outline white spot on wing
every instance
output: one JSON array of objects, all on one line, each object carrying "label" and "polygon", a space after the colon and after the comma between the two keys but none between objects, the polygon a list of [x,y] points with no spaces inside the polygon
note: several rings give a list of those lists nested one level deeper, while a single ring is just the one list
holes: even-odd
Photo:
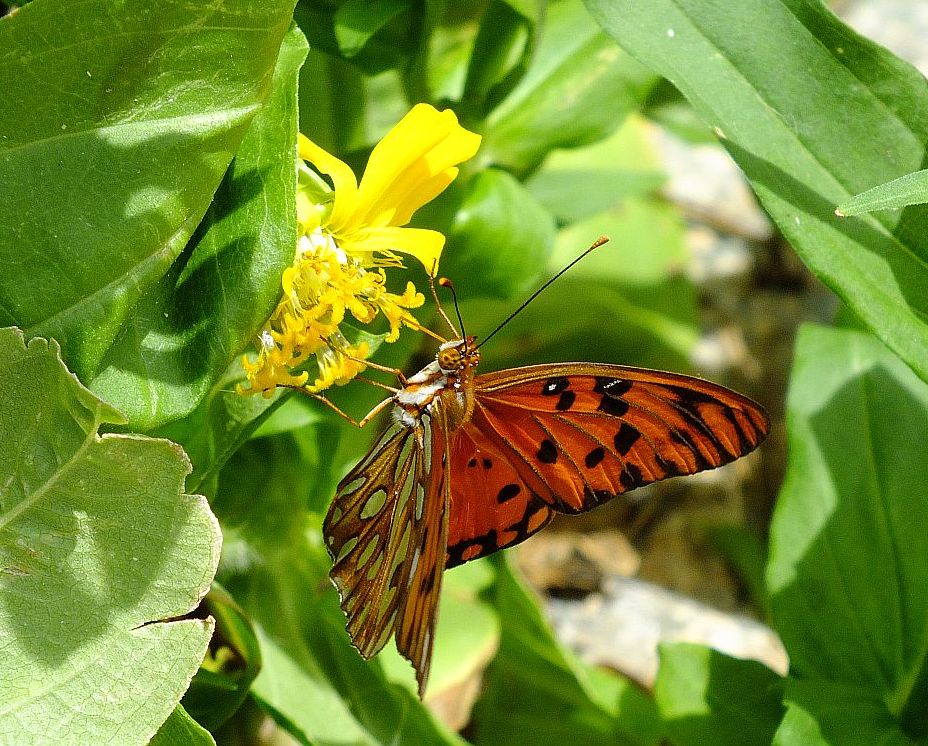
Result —
[{"label": "white spot on wing", "polygon": [[407,587],[411,586],[415,576],[417,568],[420,555],[420,548],[416,546],[412,559]]}]

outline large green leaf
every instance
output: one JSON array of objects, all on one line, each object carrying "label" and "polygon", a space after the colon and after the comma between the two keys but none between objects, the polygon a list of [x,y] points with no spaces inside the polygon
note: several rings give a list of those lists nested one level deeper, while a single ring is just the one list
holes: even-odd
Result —
[{"label": "large green leaf", "polygon": [[496,164],[518,173],[527,173],[536,167],[551,149],[589,144],[607,136],[619,126],[626,115],[639,107],[658,78],[618,49],[596,26],[578,0],[566,0],[550,6],[543,36],[531,65],[524,76],[508,97],[490,113],[486,121],[485,138],[479,157],[482,162]]},{"label": "large green leaf", "polygon": [[[612,237],[610,242],[593,252],[522,311],[483,350],[485,368],[491,370],[517,365],[575,359],[681,370],[689,368],[691,351],[698,338],[695,288],[678,270],[687,258],[680,215],[670,206],[657,200],[628,199],[615,208],[579,221],[559,232],[554,252],[548,260],[547,275],[553,275],[603,233]],[[499,304],[482,301],[463,303],[464,318],[470,332],[484,337],[515,308],[514,300]]]},{"label": "large green leaf", "polygon": [[478,296],[508,298],[527,289],[541,273],[556,236],[554,219],[517,180],[503,170],[487,169],[468,182],[461,201],[457,205],[448,235],[448,243],[442,257],[441,271],[455,280],[458,293],[463,297]]},{"label": "large green leaf", "polygon": [[[924,739],[917,740],[904,733],[880,696],[875,692],[866,688],[827,681],[815,681],[803,682],[791,680],[787,683],[785,702],[787,706],[786,714],[772,741],[777,746],[867,746],[878,743],[882,746],[912,746],[925,743]],[[925,702],[919,704],[924,709]]]},{"label": "large green leaf", "polygon": [[928,736],[928,624],[928,534],[923,530],[928,520],[928,457],[923,446],[928,426],[928,386],[877,340],[861,332],[804,327],[799,335],[787,413],[790,460],[771,529],[767,579],[772,617],[789,654],[792,674],[802,681],[830,681],[870,691],[910,735]]},{"label": "large green leaf", "polygon": [[655,193],[667,178],[659,169],[657,156],[649,140],[645,119],[632,115],[607,139],[585,147],[556,151],[550,154],[542,166],[526,184],[530,191],[560,222],[571,223],[615,207],[628,197],[641,197]]},{"label": "large green leaf", "polygon": [[471,119],[482,120],[506,94],[510,92],[526,72],[535,50],[540,22],[544,14],[544,6],[536,0],[521,2],[510,0],[491,0],[483,14],[473,44],[461,100],[465,122]]},{"label": "large green leaf", "polygon": [[[293,0],[235,0],[217,5],[170,0],[156,5],[138,0],[91,3],[77,12],[67,4],[39,0],[0,20],[0,63],[4,70],[4,105],[0,107],[0,223],[8,228],[0,237],[0,322],[20,325],[28,335],[52,335],[61,341],[67,361],[84,381],[103,373],[99,386],[139,425],[182,409],[210,372],[223,369],[266,298],[264,270],[276,260],[271,244],[288,230],[254,223],[255,208],[249,207],[248,231],[223,229],[214,239],[201,235],[182,263],[175,263],[203,216],[252,119],[271,91],[271,78],[292,9]],[[246,204],[268,208],[267,222],[286,218],[279,206],[284,187],[261,192],[262,179],[279,180],[285,151],[265,154],[230,172],[223,199],[209,222],[237,223],[236,209]],[[256,305],[222,295],[232,283],[237,294],[258,294]],[[156,405],[151,400],[169,394],[169,403]]]},{"label": "large green leaf", "polygon": [[660,649],[660,667],[655,685],[655,701],[675,744],[707,745],[754,744],[765,746],[769,743],[783,715],[783,679],[761,663],[734,658],[699,645],[678,643],[662,645]]},{"label": "large green leaf", "polygon": [[283,41],[268,100],[253,119],[237,153],[188,247],[171,269],[131,313],[118,340],[104,358],[102,371],[91,384],[93,389],[129,411],[131,421],[146,429],[188,413],[201,401],[210,386],[249,341],[280,299],[280,275],[292,261],[296,243],[294,158],[297,121],[296,93],[298,70],[306,52],[305,38],[294,27]]},{"label": "large green leaf", "polygon": [[196,606],[209,587],[219,556],[220,532],[204,498],[181,492],[190,465],[181,449],[171,442],[130,435],[96,435],[100,424],[121,422],[120,415],[89,392],[63,367],[56,343],[35,337],[26,345],[20,332],[0,329],[0,442],[7,444],[0,457],[0,641],[4,663],[0,671],[0,739],[4,743],[67,742],[79,733],[86,742],[140,743],[151,737],[173,710],[202,659],[213,628],[212,620],[178,619]]},{"label": "large green leaf", "polygon": [[807,264],[872,329],[923,378],[928,379],[928,214],[922,206],[891,214],[844,220],[834,215],[835,207],[851,195],[924,166],[928,136],[928,83],[915,69],[846,27],[817,0],[585,0],[598,21],[628,51],[673,82],[717,133],[752,183],[763,204]]}]

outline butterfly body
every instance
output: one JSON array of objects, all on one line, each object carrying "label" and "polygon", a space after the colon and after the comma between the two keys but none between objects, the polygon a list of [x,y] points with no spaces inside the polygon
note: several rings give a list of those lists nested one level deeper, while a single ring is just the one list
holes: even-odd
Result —
[{"label": "butterfly body", "polygon": [[325,540],[334,561],[331,577],[339,591],[352,641],[364,657],[372,657],[394,634],[398,650],[413,663],[422,695],[428,675],[443,570],[518,543],[545,526],[556,513],[580,513],[646,483],[718,467],[756,448],[770,428],[765,411],[749,399],[716,384],[683,375],[615,365],[576,363],[531,366],[478,375],[479,353],[474,337],[442,343],[434,361],[406,380],[392,398],[394,420],[359,464],[342,480],[323,525]]}]

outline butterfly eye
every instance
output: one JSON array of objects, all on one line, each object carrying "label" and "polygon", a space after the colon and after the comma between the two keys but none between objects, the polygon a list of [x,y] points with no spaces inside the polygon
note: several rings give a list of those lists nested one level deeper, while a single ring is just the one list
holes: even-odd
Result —
[{"label": "butterfly eye", "polygon": [[452,372],[460,369],[461,365],[461,352],[456,348],[452,347],[447,349],[441,350],[438,355],[438,363],[443,372]]}]

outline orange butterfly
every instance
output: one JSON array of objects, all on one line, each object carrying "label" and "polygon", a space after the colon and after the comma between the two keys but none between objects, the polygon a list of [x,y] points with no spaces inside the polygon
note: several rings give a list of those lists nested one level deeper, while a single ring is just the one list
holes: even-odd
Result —
[{"label": "orange butterfly", "polygon": [[350,636],[363,658],[373,657],[394,634],[397,648],[415,667],[421,697],[428,679],[443,570],[521,542],[547,524],[555,513],[583,513],[631,489],[670,477],[690,474],[724,465],[756,448],[768,433],[769,421],[764,409],[750,399],[714,383],[674,373],[598,363],[560,363],[529,366],[476,375],[480,356],[474,336],[441,343],[435,360],[409,378],[400,377],[401,387],[361,422],[392,403],[394,420],[356,467],[341,482],[324,522],[324,540],[335,562],[330,575],[339,592]]}]

